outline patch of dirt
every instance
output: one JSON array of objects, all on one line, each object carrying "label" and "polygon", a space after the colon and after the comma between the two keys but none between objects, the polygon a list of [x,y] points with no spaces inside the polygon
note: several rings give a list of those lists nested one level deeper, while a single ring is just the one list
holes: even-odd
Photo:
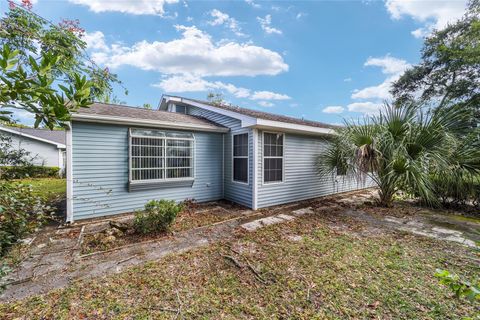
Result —
[{"label": "patch of dirt", "polygon": [[163,240],[173,236],[176,233],[210,225],[243,216],[251,211],[242,206],[226,201],[220,201],[203,204],[189,203],[187,208],[178,215],[169,232],[146,234],[146,235],[135,233],[132,226],[134,215],[122,216],[118,221],[129,228],[126,230],[121,230],[110,225],[107,222],[101,223],[94,227],[89,229],[87,233],[83,235],[81,250],[82,255],[105,251],[133,244],[155,240]]}]

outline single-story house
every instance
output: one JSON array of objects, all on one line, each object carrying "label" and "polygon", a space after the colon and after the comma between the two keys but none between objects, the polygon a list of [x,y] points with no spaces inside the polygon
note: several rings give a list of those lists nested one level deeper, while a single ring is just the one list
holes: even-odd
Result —
[{"label": "single-story house", "polygon": [[261,208],[361,188],[365,185],[334,175],[328,179],[322,179],[316,174],[315,164],[317,156],[326,145],[333,132],[334,126],[324,123],[300,119],[232,106],[218,104],[175,96],[164,95],[157,110],[97,103],[88,108],[83,108],[72,116],[71,127],[67,132],[67,220],[71,221],[134,211],[142,208],[147,201],[154,199],[172,199],[176,201],[191,199],[202,202],[226,199],[253,209]]},{"label": "single-story house", "polygon": [[63,173],[65,168],[66,148],[66,134],[64,130],[59,130],[39,129],[15,127],[0,126],[0,134],[8,136],[12,139],[12,147],[16,149],[23,149],[30,152],[30,157],[32,157],[32,164],[37,166],[58,167],[60,168],[60,173]]}]

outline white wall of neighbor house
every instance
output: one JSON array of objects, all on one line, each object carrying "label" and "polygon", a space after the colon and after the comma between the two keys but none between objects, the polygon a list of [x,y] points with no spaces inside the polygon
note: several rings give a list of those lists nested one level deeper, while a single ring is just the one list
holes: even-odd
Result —
[{"label": "white wall of neighbor house", "polygon": [[34,157],[32,163],[35,165],[41,166],[58,167],[63,168],[63,164],[61,152],[59,148],[56,145],[36,140],[26,137],[19,136],[14,134],[6,133],[2,134],[9,135],[12,139],[12,147],[16,149],[22,149],[26,150],[30,152],[30,156]]}]

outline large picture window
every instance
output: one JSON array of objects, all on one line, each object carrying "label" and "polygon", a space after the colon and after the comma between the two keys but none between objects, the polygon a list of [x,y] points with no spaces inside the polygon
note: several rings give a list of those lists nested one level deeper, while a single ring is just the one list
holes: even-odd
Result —
[{"label": "large picture window", "polygon": [[193,165],[194,161],[194,139],[193,134],[180,132],[166,132],[158,130],[130,129],[130,181],[135,182],[164,181],[174,179],[191,179],[194,175]]},{"label": "large picture window", "polygon": [[233,136],[233,181],[245,183],[248,183],[248,132],[243,134],[238,134]]},{"label": "large picture window", "polygon": [[265,132],[263,136],[263,168],[264,174],[263,173],[264,183],[283,182],[283,160],[284,148],[283,150],[284,142],[284,135],[279,133],[267,133]]}]

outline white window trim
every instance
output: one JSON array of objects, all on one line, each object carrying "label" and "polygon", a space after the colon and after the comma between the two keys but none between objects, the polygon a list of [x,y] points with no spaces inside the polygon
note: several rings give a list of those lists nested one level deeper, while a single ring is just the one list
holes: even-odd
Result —
[{"label": "white window trim", "polygon": [[[243,131],[239,132],[235,132],[231,137],[231,156],[232,162],[231,160],[232,173],[231,180],[233,183],[245,185],[249,185],[250,179],[250,135],[249,131]],[[234,158],[247,158],[247,182],[234,180]],[[234,156],[234,137],[238,135],[244,135],[242,134],[247,134],[247,156]]]},{"label": "white window trim", "polygon": [[[129,128],[129,157],[128,161],[129,169],[129,184],[144,184],[165,182],[186,181],[191,181],[195,180],[196,174],[195,164],[196,152],[196,146],[195,135],[189,132],[192,136],[192,138],[176,138],[160,137],[150,136],[136,135],[131,132],[132,128]],[[160,169],[164,169],[164,178],[160,179],[132,180],[132,174],[133,170],[132,167],[132,137],[146,138],[159,139],[163,140],[164,154],[163,156],[164,160],[164,167]],[[179,140],[192,141],[192,155],[190,158],[192,159],[192,163],[191,167],[187,167],[192,169],[192,177],[174,178],[166,178],[168,169],[178,169],[173,167],[167,167],[167,154],[166,150],[167,148],[166,144],[167,140]]]},{"label": "white window trim", "polygon": [[[262,150],[261,148],[262,154],[262,185],[270,185],[281,184],[285,183],[285,134],[286,133],[282,132],[263,131],[262,134]],[[283,145],[282,157],[272,157],[270,156],[266,158],[281,158],[282,160],[282,181],[265,182],[265,154],[264,150],[265,140],[265,133],[270,134],[281,134],[282,136],[283,141],[282,147]]]}]

